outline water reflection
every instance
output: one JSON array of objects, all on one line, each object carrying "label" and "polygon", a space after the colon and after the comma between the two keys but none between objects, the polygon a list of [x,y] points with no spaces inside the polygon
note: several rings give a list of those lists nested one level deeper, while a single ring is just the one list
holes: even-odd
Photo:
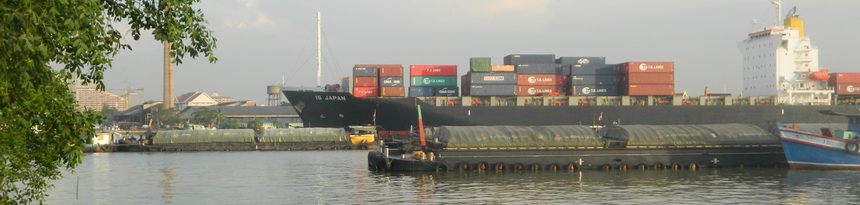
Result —
[{"label": "water reflection", "polygon": [[[74,173],[65,173],[64,178],[54,182],[56,187],[49,191],[48,204],[462,204],[513,204],[536,203],[585,204],[656,204],[669,202],[677,204],[729,203],[742,204],[780,203],[796,204],[848,204],[860,201],[860,172],[792,171],[782,168],[734,168],[687,170],[651,170],[603,171],[595,170],[573,171],[506,171],[376,173],[367,171],[366,151],[310,151],[306,152],[207,152],[185,153],[116,153],[88,155]],[[80,184],[79,192],[75,187]]]},{"label": "water reflection", "polygon": [[176,167],[168,167],[166,168],[160,169],[160,171],[163,175],[165,178],[159,183],[158,187],[162,189],[163,191],[161,197],[164,201],[165,204],[171,204],[173,203],[174,193],[173,194],[174,188],[174,183],[175,176],[173,171]]}]

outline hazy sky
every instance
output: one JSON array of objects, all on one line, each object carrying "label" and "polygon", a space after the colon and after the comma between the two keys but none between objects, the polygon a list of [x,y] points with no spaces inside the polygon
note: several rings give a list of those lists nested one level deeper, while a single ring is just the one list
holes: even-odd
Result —
[{"label": "hazy sky", "polygon": [[[701,95],[706,85],[716,92],[740,93],[742,81],[742,59],[736,45],[751,33],[776,23],[776,8],[767,0],[729,0],[707,1],[671,0],[607,0],[597,1],[559,0],[373,0],[291,0],[287,1],[241,0],[208,0],[198,5],[203,11],[218,40],[216,55],[220,60],[214,65],[204,59],[188,59],[174,69],[175,95],[193,91],[214,92],[241,100],[253,100],[260,104],[266,104],[266,86],[283,82],[291,86],[316,86],[316,11],[322,12],[323,48],[323,84],[340,83],[341,78],[349,75],[353,64],[384,64],[423,65],[433,64],[458,65],[460,76],[468,71],[470,57],[492,57],[493,65],[500,65],[504,56],[510,54],[554,54],[558,56],[605,56],[608,64],[632,61],[675,61],[676,92],[686,91],[692,95]],[[820,66],[833,72],[857,72],[860,59],[860,1],[844,0],[802,1],[784,0],[782,17],[793,5],[804,22],[805,33],[820,50]],[[162,45],[146,36],[140,41],[127,40],[135,51],[122,51],[115,59],[114,68],[106,72],[105,84],[109,88],[124,88],[127,81],[131,88],[144,88],[143,100],[162,100],[163,76]]]}]

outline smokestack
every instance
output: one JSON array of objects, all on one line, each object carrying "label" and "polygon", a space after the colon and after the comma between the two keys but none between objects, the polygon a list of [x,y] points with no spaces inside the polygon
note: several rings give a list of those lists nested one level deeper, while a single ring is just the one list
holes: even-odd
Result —
[{"label": "smokestack", "polygon": [[172,59],[170,55],[171,47],[171,42],[165,42],[164,45],[164,87],[163,85],[164,91],[164,96],[163,107],[168,109],[174,107],[173,81],[172,68]]}]

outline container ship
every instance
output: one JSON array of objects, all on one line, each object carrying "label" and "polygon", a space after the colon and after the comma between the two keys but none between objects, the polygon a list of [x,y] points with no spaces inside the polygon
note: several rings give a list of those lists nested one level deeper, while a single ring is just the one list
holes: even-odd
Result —
[{"label": "container ship", "polygon": [[512,54],[504,57],[504,65],[491,65],[491,58],[471,57],[469,72],[462,75],[457,74],[457,65],[411,65],[407,68],[397,64],[358,64],[353,67],[353,76],[344,78],[339,90],[307,90],[283,89],[285,96],[298,113],[305,127],[347,127],[351,125],[375,125],[384,130],[404,131],[416,126],[418,121],[416,105],[420,104],[423,109],[424,124],[429,127],[450,126],[483,126],[506,125],[524,126],[547,125],[678,125],[740,123],[758,126],[766,130],[775,130],[775,122],[794,123],[844,123],[844,117],[821,115],[818,111],[824,109],[844,113],[859,113],[860,73],[831,73],[818,67],[818,50],[804,33],[802,20],[792,11],[781,21],[785,24],[749,34],[738,46],[743,55],[743,96],[711,93],[706,88],[704,96],[689,96],[675,92],[675,68],[674,62],[651,62],[635,61],[619,63],[606,63],[606,57],[557,57],[551,54]]}]

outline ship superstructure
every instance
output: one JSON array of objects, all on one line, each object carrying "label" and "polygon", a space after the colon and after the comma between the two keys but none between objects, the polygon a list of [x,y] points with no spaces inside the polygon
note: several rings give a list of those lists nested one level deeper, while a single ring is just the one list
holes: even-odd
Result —
[{"label": "ship superstructure", "polygon": [[750,96],[776,96],[776,104],[803,105],[830,105],[831,97],[834,92],[828,85],[829,76],[826,70],[820,69],[818,59],[818,49],[811,44],[810,38],[804,35],[803,22],[796,13],[796,6],[784,17],[782,26],[775,26],[758,32],[750,33],[747,39],[739,43],[739,48],[743,56],[743,95]]}]

